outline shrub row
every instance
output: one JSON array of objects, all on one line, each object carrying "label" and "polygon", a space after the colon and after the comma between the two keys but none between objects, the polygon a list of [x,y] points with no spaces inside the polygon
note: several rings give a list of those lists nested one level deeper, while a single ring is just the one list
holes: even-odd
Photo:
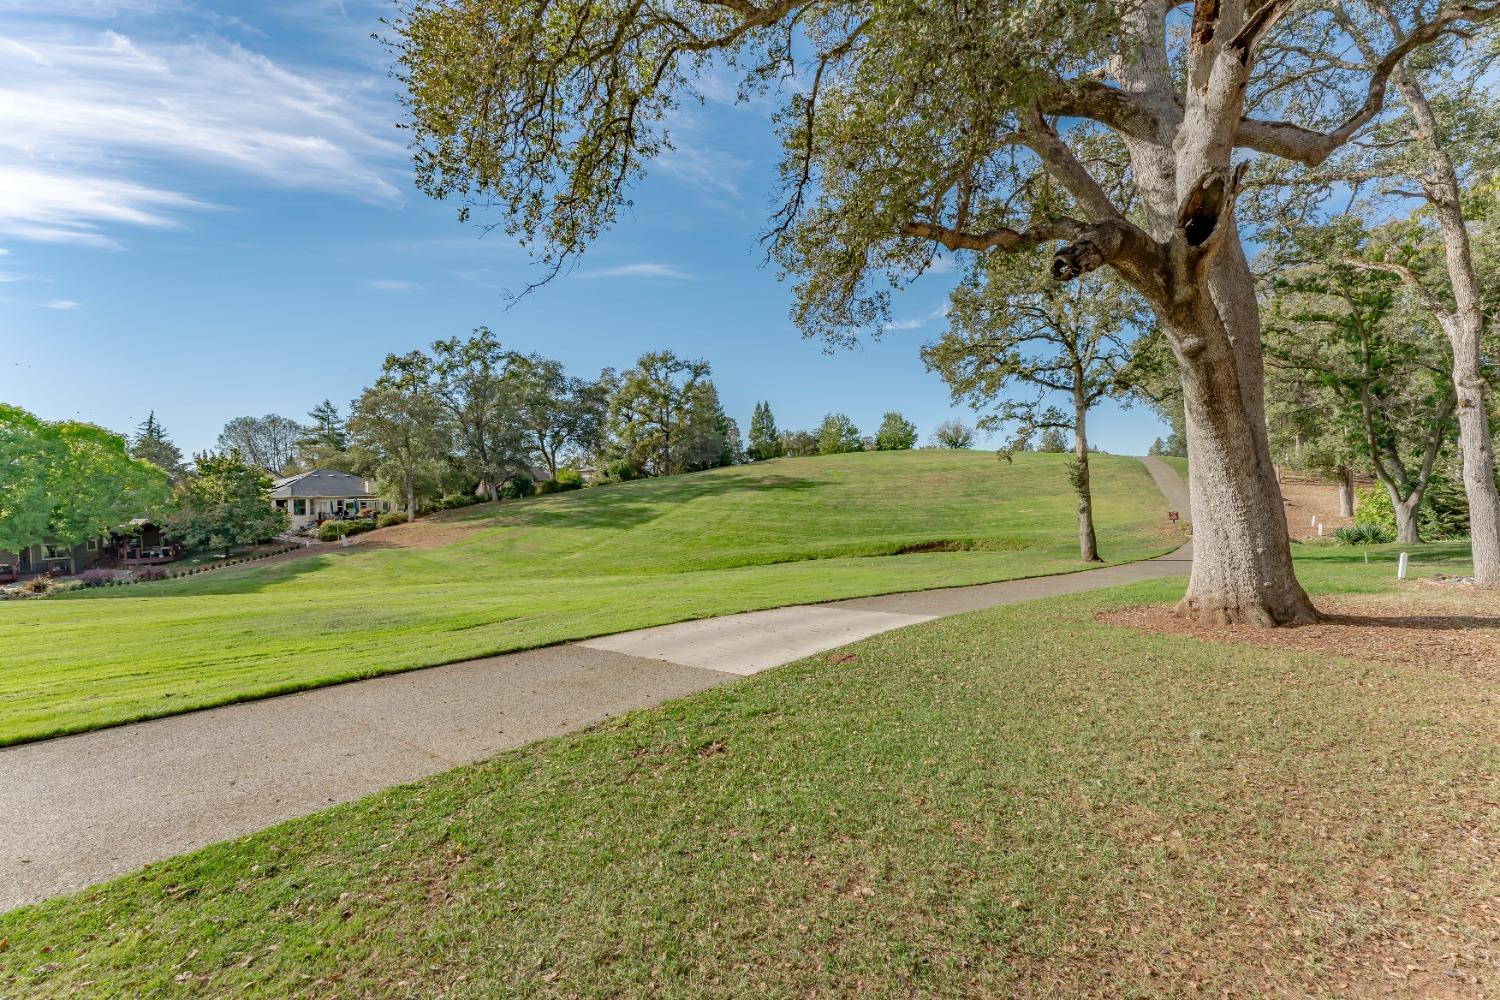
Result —
[{"label": "shrub row", "polygon": [[438,511],[465,507],[484,502],[482,497],[472,494],[459,494],[442,497],[436,500],[425,502],[417,506],[417,516],[421,517]]},{"label": "shrub row", "polygon": [[[231,559],[216,563],[170,570],[160,566],[146,566],[135,570],[130,578],[118,578],[108,570],[96,569],[86,570],[78,579],[78,586],[83,587],[112,587],[184,577],[261,560],[296,550],[300,545],[287,545],[276,549]],[[55,583],[44,577],[37,577],[23,585],[23,591],[44,596],[55,588]]]},{"label": "shrub row", "polygon": [[319,527],[317,534],[319,539],[326,542],[336,541],[345,536],[361,534],[375,529],[376,525],[374,519],[354,519],[350,520],[326,521]]}]

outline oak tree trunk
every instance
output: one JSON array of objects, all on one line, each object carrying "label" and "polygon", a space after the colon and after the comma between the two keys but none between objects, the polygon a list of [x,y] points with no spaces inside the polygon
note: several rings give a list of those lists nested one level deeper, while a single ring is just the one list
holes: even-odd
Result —
[{"label": "oak tree trunk", "polygon": [[1417,520],[1417,513],[1420,503],[1420,494],[1414,494],[1403,501],[1398,497],[1396,489],[1387,487],[1392,500],[1397,532],[1397,542],[1404,544],[1420,544],[1421,540]]},{"label": "oak tree trunk", "polygon": [[413,522],[416,518],[414,496],[414,478],[408,475],[405,482],[405,488],[407,511],[407,519],[408,523]]},{"label": "oak tree trunk", "polygon": [[1355,510],[1355,501],[1353,471],[1347,467],[1339,467],[1336,471],[1338,483],[1338,492],[1341,517],[1353,517]]}]

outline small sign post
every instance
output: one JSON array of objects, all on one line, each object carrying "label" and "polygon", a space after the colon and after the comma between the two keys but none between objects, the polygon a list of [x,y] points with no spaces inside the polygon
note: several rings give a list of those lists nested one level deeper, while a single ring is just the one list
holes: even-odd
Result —
[{"label": "small sign post", "polygon": [[1169,521],[1174,524],[1178,522],[1180,516],[1178,511],[1174,510],[1169,510],[1168,515]]}]

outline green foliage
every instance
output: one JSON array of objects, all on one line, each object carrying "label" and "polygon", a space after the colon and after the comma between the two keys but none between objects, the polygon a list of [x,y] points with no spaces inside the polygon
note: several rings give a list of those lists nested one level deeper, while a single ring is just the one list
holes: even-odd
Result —
[{"label": "green foliage", "polygon": [[1160,457],[1186,457],[1186,440],[1174,430],[1164,439],[1158,436],[1148,450],[1148,455]]},{"label": "green foliage", "polygon": [[295,421],[277,414],[268,414],[262,417],[243,416],[232,419],[225,425],[218,438],[218,446],[221,453],[238,451],[245,461],[258,466],[276,475],[282,474],[293,462],[299,442],[308,431]]},{"label": "green foliage", "polygon": [[[1461,484],[1442,476],[1432,476],[1417,512],[1417,525],[1420,536],[1426,542],[1466,537],[1469,530],[1467,498]],[[1378,486],[1358,492],[1354,519],[1356,525],[1378,528],[1395,537],[1396,523],[1394,509],[1388,491]]]},{"label": "green foliage", "polygon": [[485,502],[483,498],[472,493],[448,495],[420,504],[417,509],[418,516],[425,516],[439,511],[463,508]]},{"label": "green foliage", "polygon": [[430,361],[419,351],[400,356],[387,356],[381,377],[354,402],[348,426],[352,447],[362,455],[362,464],[372,468],[385,487],[413,508],[418,494],[428,493],[444,470],[444,458],[453,438],[448,412],[433,391]]},{"label": "green foliage", "polygon": [[375,520],[369,519],[346,519],[324,521],[318,528],[318,538],[324,542],[335,541],[343,537],[364,533],[375,529],[377,525]]},{"label": "green foliage", "polygon": [[558,470],[555,480],[560,489],[574,489],[583,486],[583,477],[581,472],[576,469],[563,467]]},{"label": "green foliage", "polygon": [[606,442],[609,401],[617,388],[618,379],[612,369],[605,369],[596,382],[569,376],[560,362],[532,354],[511,356],[505,376],[513,391],[514,415],[526,444],[555,475],[563,452],[593,454],[600,450]]},{"label": "green foliage", "polygon": [[715,467],[723,463],[727,429],[707,361],[682,359],[670,350],[643,354],[634,366],[622,375],[620,386],[609,407],[609,423],[616,448],[637,474],[657,476]]},{"label": "green foliage", "polygon": [[131,441],[129,451],[132,457],[153,464],[173,477],[183,472],[182,454],[150,411],[146,420],[139,425],[136,436]]},{"label": "green foliage", "polygon": [[817,433],[818,453],[825,455],[863,451],[863,443],[858,429],[847,415],[840,413],[829,413],[823,420]]},{"label": "green foliage", "polygon": [[1380,523],[1356,521],[1353,525],[1340,527],[1334,530],[1332,537],[1337,544],[1348,546],[1363,546],[1385,544],[1395,540],[1395,529]]},{"label": "green foliage", "polygon": [[875,450],[885,451],[894,450],[908,450],[914,447],[918,438],[916,425],[902,416],[899,412],[891,411],[885,413],[875,436]]},{"label": "green foliage", "polygon": [[408,518],[405,512],[399,511],[389,511],[379,515],[377,519],[377,526],[381,528],[390,527],[408,522]]},{"label": "green foliage", "polygon": [[534,483],[533,494],[539,496],[543,496],[580,489],[582,485],[581,478],[575,478],[564,481],[561,477],[564,470],[559,470],[559,478],[552,480],[544,480]]},{"label": "green foliage", "polygon": [[748,456],[752,461],[761,461],[779,457],[785,454],[784,445],[768,401],[756,402],[750,425]]},{"label": "green foliage", "polygon": [[285,512],[276,508],[266,495],[272,484],[271,478],[261,467],[245,462],[236,450],[226,454],[204,454],[195,456],[195,471],[178,484],[171,506],[161,520],[166,531],[187,546],[221,549],[228,553],[233,546],[263,541],[287,529],[288,519]]},{"label": "green foliage", "polygon": [[935,430],[931,440],[934,447],[950,449],[968,449],[973,445],[975,438],[974,429],[957,420],[951,420],[941,423]]},{"label": "green foliage", "polygon": [[804,457],[818,454],[819,441],[816,434],[806,431],[782,431],[779,438],[779,450],[781,455],[792,457]]},{"label": "green foliage", "polygon": [[15,551],[45,540],[70,547],[94,539],[164,503],[168,494],[168,475],[156,465],[130,457],[124,438],[89,423],[42,421],[18,407],[0,403],[0,549]]},{"label": "green foliage", "polygon": [[530,476],[518,474],[513,476],[505,483],[500,492],[501,497],[509,499],[517,499],[526,497],[532,494],[534,483]]},{"label": "green foliage", "polygon": [[1037,451],[1045,453],[1065,453],[1073,450],[1071,445],[1062,429],[1057,427],[1046,427],[1041,432],[1037,446]]}]

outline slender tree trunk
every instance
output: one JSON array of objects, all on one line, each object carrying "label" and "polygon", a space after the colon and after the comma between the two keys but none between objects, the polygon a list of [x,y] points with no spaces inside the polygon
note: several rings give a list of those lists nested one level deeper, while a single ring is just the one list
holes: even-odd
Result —
[{"label": "slender tree trunk", "polygon": [[1453,382],[1458,395],[1459,448],[1470,518],[1470,534],[1476,586],[1500,587],[1500,491],[1496,488],[1494,452],[1485,398],[1487,388],[1480,361],[1483,305],[1472,256],[1472,247],[1461,204],[1461,187],[1451,158],[1442,144],[1439,124],[1419,82],[1404,68],[1398,68],[1391,77],[1411,112],[1416,131],[1427,148],[1430,172],[1420,180],[1436,211],[1442,235],[1447,275],[1456,308],[1450,314],[1434,309],[1453,349]]},{"label": "slender tree trunk", "polygon": [[[1078,502],[1080,557],[1085,562],[1102,562],[1098,550],[1092,510],[1091,486],[1086,426],[1087,405],[1082,388],[1075,388],[1075,468],[1073,472],[1073,482]],[[1076,385],[1082,386],[1081,377]]]},{"label": "slender tree trunk", "polygon": [[1471,548],[1477,586],[1489,588],[1500,586],[1500,502],[1495,485],[1495,459],[1485,397],[1485,383],[1478,365],[1478,331],[1454,341],[1454,379],[1458,394],[1459,449],[1462,461],[1462,472],[1469,509]]},{"label": "slender tree trunk", "polygon": [[1341,517],[1353,517],[1355,510],[1355,504],[1353,470],[1348,467],[1342,466],[1336,470],[1338,482],[1338,492]]},{"label": "slender tree trunk", "polygon": [[414,495],[414,477],[409,474],[405,478],[405,489],[407,509],[407,519],[408,523],[413,522],[416,518]]}]

